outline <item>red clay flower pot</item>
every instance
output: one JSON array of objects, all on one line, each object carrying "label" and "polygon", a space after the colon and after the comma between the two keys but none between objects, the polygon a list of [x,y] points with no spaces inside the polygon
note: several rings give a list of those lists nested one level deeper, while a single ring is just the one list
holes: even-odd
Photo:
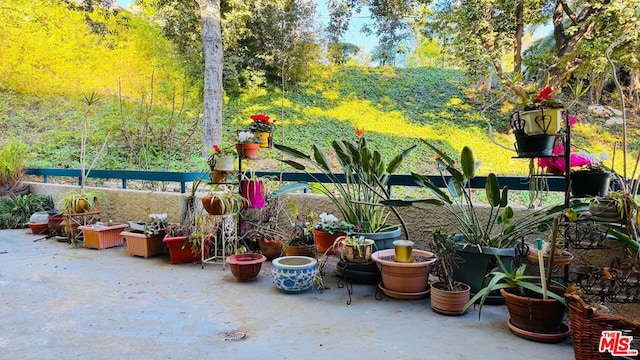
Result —
[{"label": "red clay flower pot", "polygon": [[267,260],[264,255],[256,253],[245,253],[243,254],[237,254],[227,257],[226,262],[230,267],[232,273],[238,281],[250,281],[255,279],[258,275],[261,269],[262,263]]}]

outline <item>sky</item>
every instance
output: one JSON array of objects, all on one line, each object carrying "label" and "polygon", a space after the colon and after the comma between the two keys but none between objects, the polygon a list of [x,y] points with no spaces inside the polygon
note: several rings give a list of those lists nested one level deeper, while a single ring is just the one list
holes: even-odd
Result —
[{"label": "sky", "polygon": [[[359,14],[354,13],[350,25],[343,38],[343,42],[352,43],[364,48],[364,52],[370,52],[377,43],[375,36],[366,36],[360,32],[360,30],[363,24],[371,22],[369,12],[366,8]],[[328,23],[329,19],[327,9],[327,0],[318,0],[317,10],[319,14],[318,19],[325,27]],[[117,3],[124,8],[128,8],[133,1],[134,0],[117,0]]]}]

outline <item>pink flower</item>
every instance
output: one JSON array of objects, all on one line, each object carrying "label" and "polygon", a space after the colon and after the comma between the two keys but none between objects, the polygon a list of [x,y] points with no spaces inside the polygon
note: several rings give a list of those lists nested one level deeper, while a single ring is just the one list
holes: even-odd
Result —
[{"label": "pink flower", "polygon": [[[565,159],[563,155],[565,151],[563,143],[557,139],[551,154],[555,157],[538,158],[538,166],[543,169],[548,173],[558,175],[562,175],[566,172]],[[586,157],[574,154],[570,154],[570,167],[579,167],[591,165],[592,163],[591,159]],[[577,121],[576,117],[569,116],[569,126],[572,127]]]}]

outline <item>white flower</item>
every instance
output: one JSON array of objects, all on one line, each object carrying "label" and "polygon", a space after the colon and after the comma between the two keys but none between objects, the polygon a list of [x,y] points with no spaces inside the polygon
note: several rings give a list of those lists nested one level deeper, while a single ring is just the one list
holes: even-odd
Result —
[{"label": "white flower", "polygon": [[319,216],[320,220],[322,223],[333,222],[338,222],[338,218],[332,214],[322,213]]},{"label": "white flower", "polygon": [[253,133],[246,131],[239,131],[238,134],[239,142],[243,143],[248,141],[254,137]]}]

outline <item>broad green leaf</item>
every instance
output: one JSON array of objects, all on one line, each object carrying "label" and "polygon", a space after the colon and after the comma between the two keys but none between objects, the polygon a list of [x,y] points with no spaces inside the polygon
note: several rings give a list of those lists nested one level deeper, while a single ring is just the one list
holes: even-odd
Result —
[{"label": "broad green leaf", "polygon": [[502,194],[500,203],[500,207],[502,208],[507,206],[508,204],[508,187],[505,185],[502,190]]},{"label": "broad green leaf", "polygon": [[400,154],[396,155],[389,163],[386,170],[387,173],[392,174],[395,172],[401,163],[408,154],[416,148],[416,144],[406,149]]},{"label": "broad green leaf", "polygon": [[415,183],[420,186],[424,187],[431,191],[434,195],[444,203],[450,204],[451,202],[449,196],[437,187],[427,178],[420,175],[416,173],[412,173],[412,177]]},{"label": "broad green leaf", "polygon": [[380,203],[386,206],[402,207],[406,206],[410,206],[416,203],[424,203],[436,205],[440,206],[443,205],[443,202],[437,199],[391,199],[387,200],[382,200]]},{"label": "broad green leaf", "polygon": [[493,207],[499,206],[501,201],[501,196],[497,178],[494,173],[490,173],[487,178],[485,186],[485,190],[488,203]]},{"label": "broad green leaf", "polygon": [[285,184],[279,188],[272,192],[272,196],[276,197],[282,195],[309,188],[309,184],[307,183],[300,182],[297,182],[293,183],[289,183]]},{"label": "broad green leaf", "polygon": [[285,160],[279,160],[298,170],[305,171],[306,169],[307,168],[303,165],[299,163],[292,160],[288,160],[284,159]]},{"label": "broad green leaf", "polygon": [[297,150],[287,146],[279,144],[273,144],[274,148],[290,156],[298,158],[311,159],[311,157]]},{"label": "broad green leaf", "polygon": [[315,144],[313,146],[313,155],[316,162],[319,166],[321,168],[325,171],[331,173],[331,171],[329,163],[325,155],[321,149],[320,147]]},{"label": "broad green leaf", "polygon": [[476,164],[473,152],[467,145],[462,149],[461,156],[461,166],[463,174],[466,179],[471,179],[475,177]]},{"label": "broad green leaf", "polygon": [[351,158],[345,145],[344,142],[338,140],[334,140],[332,143],[332,147],[333,147],[335,152],[342,167],[344,167],[348,166],[352,163]]}]

